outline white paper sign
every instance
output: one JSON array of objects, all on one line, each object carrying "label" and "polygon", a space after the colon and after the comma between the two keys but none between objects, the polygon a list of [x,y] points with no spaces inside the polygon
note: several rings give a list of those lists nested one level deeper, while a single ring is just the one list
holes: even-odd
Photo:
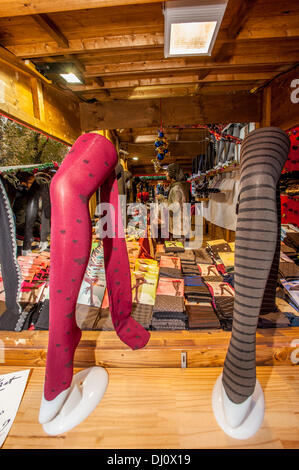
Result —
[{"label": "white paper sign", "polygon": [[9,432],[14,420],[20,404],[25,388],[30,370],[25,370],[2,375],[0,375],[0,448],[1,448]]}]

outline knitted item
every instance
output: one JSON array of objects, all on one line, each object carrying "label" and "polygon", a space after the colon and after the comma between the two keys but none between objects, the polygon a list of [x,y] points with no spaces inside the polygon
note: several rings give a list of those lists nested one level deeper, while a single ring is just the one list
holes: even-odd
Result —
[{"label": "knitted item", "polygon": [[276,191],[277,184],[283,166],[287,158],[290,143],[287,134],[278,128],[261,128],[250,133],[243,142],[241,152],[240,201],[237,222],[235,248],[235,272],[234,276],[235,296],[232,335],[225,361],[222,379],[223,385],[230,400],[235,403],[242,403],[253,394],[256,383],[256,356],[255,352],[256,336],[256,329],[266,287],[273,263],[277,247],[278,227],[278,217]]},{"label": "knitted item", "polygon": [[6,311],[0,315],[0,330],[10,330],[21,331],[23,327],[28,312],[23,312],[20,303],[22,276],[17,259],[17,248],[14,219],[9,200],[3,184],[0,177],[0,238],[0,257],[1,271],[5,293]]}]

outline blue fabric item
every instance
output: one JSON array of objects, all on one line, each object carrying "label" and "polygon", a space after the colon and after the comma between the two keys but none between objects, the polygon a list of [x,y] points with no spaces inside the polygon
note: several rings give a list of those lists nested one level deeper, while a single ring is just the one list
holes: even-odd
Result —
[{"label": "blue fabric item", "polygon": [[298,327],[299,325],[299,317],[296,316],[289,312],[285,312],[285,314],[289,320],[290,324],[290,326],[294,327]]},{"label": "blue fabric item", "polygon": [[228,275],[224,275],[223,278],[223,282],[227,282],[228,283],[233,287],[234,287],[234,275],[232,274],[226,274]]},{"label": "blue fabric item", "polygon": [[201,276],[185,276],[184,279],[184,285],[187,286],[204,286],[205,284]]}]

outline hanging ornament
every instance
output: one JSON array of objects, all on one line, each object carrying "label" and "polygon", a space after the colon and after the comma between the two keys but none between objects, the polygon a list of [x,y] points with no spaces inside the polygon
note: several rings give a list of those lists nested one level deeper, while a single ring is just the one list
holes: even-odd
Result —
[{"label": "hanging ornament", "polygon": [[152,159],[151,162],[153,163],[154,167],[155,174],[156,173],[158,173],[162,171],[162,168],[159,162],[159,161]]},{"label": "hanging ornament", "polygon": [[159,162],[161,162],[164,160],[165,156],[169,155],[168,144],[168,142],[163,131],[162,114],[161,109],[162,111],[161,102],[161,97],[160,100],[160,118],[161,122],[160,129],[158,132],[158,135],[156,139],[154,144],[155,148],[157,161],[151,160],[154,164],[155,170],[157,172],[162,170],[161,166]]}]

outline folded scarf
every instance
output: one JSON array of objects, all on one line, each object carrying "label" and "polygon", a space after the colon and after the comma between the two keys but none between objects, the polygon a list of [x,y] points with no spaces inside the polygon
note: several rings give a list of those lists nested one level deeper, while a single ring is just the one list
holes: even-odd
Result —
[{"label": "folded scarf", "polygon": [[148,305],[136,303],[132,303],[132,312],[131,314],[133,318],[145,328],[149,330],[150,326],[153,314],[153,307],[152,305]]},{"label": "folded scarf", "polygon": [[186,313],[184,312],[174,312],[170,311],[168,312],[154,312],[152,318],[153,318],[161,320],[183,320],[185,321],[187,317]]},{"label": "folded scarf", "polygon": [[202,280],[201,276],[196,275],[194,276],[185,276],[184,279],[184,285],[187,286],[205,286],[203,279]]},{"label": "folded scarf", "polygon": [[292,247],[297,251],[299,250],[299,232],[288,232],[286,238],[285,236],[284,242]]},{"label": "folded scarf", "polygon": [[188,266],[188,268],[186,265],[182,265],[182,273],[185,275],[198,275],[200,274],[198,269],[196,265],[192,266]]},{"label": "folded scarf", "polygon": [[159,273],[160,277],[164,277],[171,278],[179,279],[183,277],[181,271],[178,269],[173,268],[161,267]]},{"label": "folded scarf", "polygon": [[220,322],[222,328],[226,331],[231,331],[232,323],[233,319],[234,303],[234,299],[229,297],[215,298],[216,312],[216,314]]},{"label": "folded scarf", "polygon": [[158,320],[154,318],[153,319],[152,324],[151,326],[152,330],[179,330],[186,329],[186,321],[178,320]]},{"label": "folded scarf", "polygon": [[183,312],[184,310],[184,301],[182,297],[177,297],[165,295],[156,295],[155,304],[153,310],[154,314],[156,312]]},{"label": "folded scarf", "polygon": [[205,305],[202,307],[187,305],[186,309],[188,316],[188,320],[189,328],[192,329],[197,328],[201,329],[205,328],[214,329],[220,329],[220,324],[214,311],[212,305]]},{"label": "folded scarf", "polygon": [[185,286],[184,292],[185,290],[185,296],[192,295],[202,296],[206,295],[210,296],[210,292],[208,288],[204,283],[203,285],[197,286],[199,285]]},{"label": "folded scarf", "polygon": [[100,309],[99,307],[92,307],[88,305],[81,304],[77,304],[76,307],[76,321],[77,325],[82,329],[80,330],[93,330],[94,325],[98,318]]},{"label": "folded scarf", "polygon": [[186,263],[193,262],[194,264],[195,260],[195,256],[193,251],[191,250],[186,250],[183,252],[179,252],[177,256],[181,259],[182,262],[188,262]]},{"label": "folded scarf", "polygon": [[281,276],[285,278],[290,277],[299,278],[299,267],[293,262],[280,262],[279,267],[279,272],[281,275]]},{"label": "folded scarf", "polygon": [[285,312],[285,314],[287,317],[289,321],[289,325],[292,327],[298,327],[299,325],[299,316],[297,316],[289,312]]},{"label": "folded scarf", "polygon": [[204,281],[217,282],[223,282],[223,280],[222,276],[202,276],[204,280]]},{"label": "folded scarf", "polygon": [[169,241],[165,241],[164,244],[165,248],[165,252],[184,252],[185,250],[183,245],[182,242]]},{"label": "folded scarf", "polygon": [[212,260],[210,256],[204,248],[200,248],[202,249],[194,250],[194,252],[196,259],[196,263],[209,264],[213,263],[212,262]]}]

